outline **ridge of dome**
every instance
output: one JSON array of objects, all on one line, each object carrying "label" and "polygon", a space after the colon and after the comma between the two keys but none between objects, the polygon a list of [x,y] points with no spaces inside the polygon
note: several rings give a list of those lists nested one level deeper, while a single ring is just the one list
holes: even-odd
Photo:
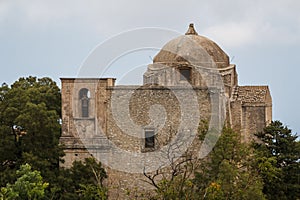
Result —
[{"label": "ridge of dome", "polygon": [[187,62],[191,61],[197,63],[203,63],[208,61],[204,54],[209,55],[212,61],[216,64],[218,68],[225,68],[229,66],[229,58],[227,54],[213,41],[205,37],[200,35],[195,31],[194,24],[191,23],[188,28],[187,32],[185,34],[173,39],[166,43],[157,55],[153,58],[153,63],[166,63],[164,64],[173,63],[178,63]]}]

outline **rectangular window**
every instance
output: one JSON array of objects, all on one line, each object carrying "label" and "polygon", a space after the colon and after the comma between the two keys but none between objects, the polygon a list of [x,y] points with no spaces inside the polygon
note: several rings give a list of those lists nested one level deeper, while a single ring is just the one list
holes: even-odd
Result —
[{"label": "rectangular window", "polygon": [[191,70],[189,69],[179,69],[180,75],[180,80],[184,80],[189,81],[191,80]]},{"label": "rectangular window", "polygon": [[155,146],[155,137],[154,130],[145,130],[145,148],[154,148]]}]

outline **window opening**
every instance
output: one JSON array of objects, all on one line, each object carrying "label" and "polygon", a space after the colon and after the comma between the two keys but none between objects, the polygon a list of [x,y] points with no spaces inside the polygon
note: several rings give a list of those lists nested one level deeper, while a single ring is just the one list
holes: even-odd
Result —
[{"label": "window opening", "polygon": [[180,80],[184,80],[189,81],[191,80],[191,70],[189,69],[181,69],[179,70],[180,74]]},{"label": "window opening", "polygon": [[81,89],[79,93],[79,97],[81,102],[81,116],[84,117],[89,117],[89,100],[90,94],[88,89],[84,88],[82,89]]},{"label": "window opening", "polygon": [[145,148],[154,148],[155,146],[155,139],[154,130],[145,130]]}]

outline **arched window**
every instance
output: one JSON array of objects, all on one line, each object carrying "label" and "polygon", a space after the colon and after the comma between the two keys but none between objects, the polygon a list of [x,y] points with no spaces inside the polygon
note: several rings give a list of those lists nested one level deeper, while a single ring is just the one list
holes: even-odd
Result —
[{"label": "arched window", "polygon": [[81,105],[81,117],[89,117],[89,90],[85,88],[82,88],[79,92],[79,97]]}]

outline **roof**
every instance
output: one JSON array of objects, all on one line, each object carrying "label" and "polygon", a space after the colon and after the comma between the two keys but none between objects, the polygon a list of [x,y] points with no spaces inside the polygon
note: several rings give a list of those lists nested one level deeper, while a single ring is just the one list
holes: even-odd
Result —
[{"label": "roof", "polygon": [[268,86],[238,86],[237,91],[237,100],[239,100],[243,103],[272,103],[270,92]]},{"label": "roof", "polygon": [[185,35],[180,36],[172,40],[165,44],[161,51],[156,55],[154,59],[154,63],[171,63],[186,62],[196,64],[201,64],[207,67],[213,67],[212,62],[219,68],[229,67],[229,57],[216,43],[209,39],[203,36],[198,35],[194,28],[194,24],[190,24],[188,30]]}]

